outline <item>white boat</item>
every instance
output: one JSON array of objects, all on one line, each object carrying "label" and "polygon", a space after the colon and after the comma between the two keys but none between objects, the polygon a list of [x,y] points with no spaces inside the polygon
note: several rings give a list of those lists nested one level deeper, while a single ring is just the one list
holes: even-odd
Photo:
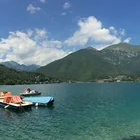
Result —
[{"label": "white boat", "polygon": [[41,95],[41,92],[40,92],[36,90],[31,90],[30,88],[26,88],[23,93],[20,93],[21,96],[32,96]]}]

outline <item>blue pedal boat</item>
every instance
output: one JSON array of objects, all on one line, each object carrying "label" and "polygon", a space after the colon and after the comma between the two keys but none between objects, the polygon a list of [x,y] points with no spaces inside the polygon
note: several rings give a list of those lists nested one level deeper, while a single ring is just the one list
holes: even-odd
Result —
[{"label": "blue pedal boat", "polygon": [[43,96],[39,97],[25,97],[24,96],[23,101],[27,101],[31,102],[36,106],[45,106],[52,105],[54,101],[54,98],[50,96],[45,97]]}]

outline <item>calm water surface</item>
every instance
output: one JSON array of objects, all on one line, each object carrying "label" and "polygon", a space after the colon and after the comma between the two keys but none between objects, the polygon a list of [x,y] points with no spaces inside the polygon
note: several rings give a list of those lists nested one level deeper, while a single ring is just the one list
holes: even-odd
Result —
[{"label": "calm water surface", "polygon": [[47,107],[32,107],[32,111],[17,112],[11,111],[6,109],[0,108],[0,140],[120,140],[125,137],[136,135],[140,135],[140,83],[79,83],[75,84],[55,84],[33,85],[27,85],[5,86],[0,86],[0,91],[10,91],[14,94],[17,95],[23,91],[27,87],[38,90],[42,92],[42,96],[53,96],[55,99],[54,106],[49,108]]}]

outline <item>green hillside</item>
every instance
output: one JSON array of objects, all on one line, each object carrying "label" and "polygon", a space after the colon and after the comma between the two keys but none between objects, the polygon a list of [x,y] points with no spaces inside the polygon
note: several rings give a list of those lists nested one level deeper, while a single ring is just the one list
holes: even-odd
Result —
[{"label": "green hillside", "polygon": [[59,80],[55,78],[51,77],[48,77],[40,73],[32,72],[18,71],[14,69],[12,69],[0,64],[0,85],[8,85],[23,84],[30,84],[45,83],[50,83],[59,82]]},{"label": "green hillside", "polygon": [[39,68],[38,71],[48,76],[53,76],[57,77],[61,79],[68,80],[73,80],[88,81],[92,81],[93,79],[106,78],[107,75],[117,75],[117,72],[116,67],[115,67],[107,61],[103,59],[103,58],[99,51],[96,50],[88,47],[88,48],[80,50],[65,57],[65,58],[55,61],[51,63],[46,66]]},{"label": "green hillside", "polygon": [[131,76],[135,76],[135,77],[140,75],[140,46],[132,45],[124,43],[118,43],[120,44],[113,45],[106,48],[100,51],[97,50],[91,47],[85,48],[71,54],[59,60],[53,62],[43,67],[41,67],[36,71],[44,74],[47,76],[53,76],[59,78],[63,80],[82,81],[94,81],[98,79],[104,79],[110,77],[114,77],[122,75]]}]

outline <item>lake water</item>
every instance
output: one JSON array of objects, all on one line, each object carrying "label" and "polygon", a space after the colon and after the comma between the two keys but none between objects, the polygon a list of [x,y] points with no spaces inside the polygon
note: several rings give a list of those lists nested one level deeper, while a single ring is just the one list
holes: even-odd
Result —
[{"label": "lake water", "polygon": [[42,92],[42,96],[53,96],[55,100],[53,107],[32,107],[32,111],[16,112],[1,108],[0,109],[0,140],[120,140],[124,138],[136,135],[140,135],[140,83],[77,83],[75,84],[55,84],[33,85],[27,85],[5,86],[0,86],[0,91],[9,91],[13,94],[17,95],[23,91],[27,87],[38,90]]}]

